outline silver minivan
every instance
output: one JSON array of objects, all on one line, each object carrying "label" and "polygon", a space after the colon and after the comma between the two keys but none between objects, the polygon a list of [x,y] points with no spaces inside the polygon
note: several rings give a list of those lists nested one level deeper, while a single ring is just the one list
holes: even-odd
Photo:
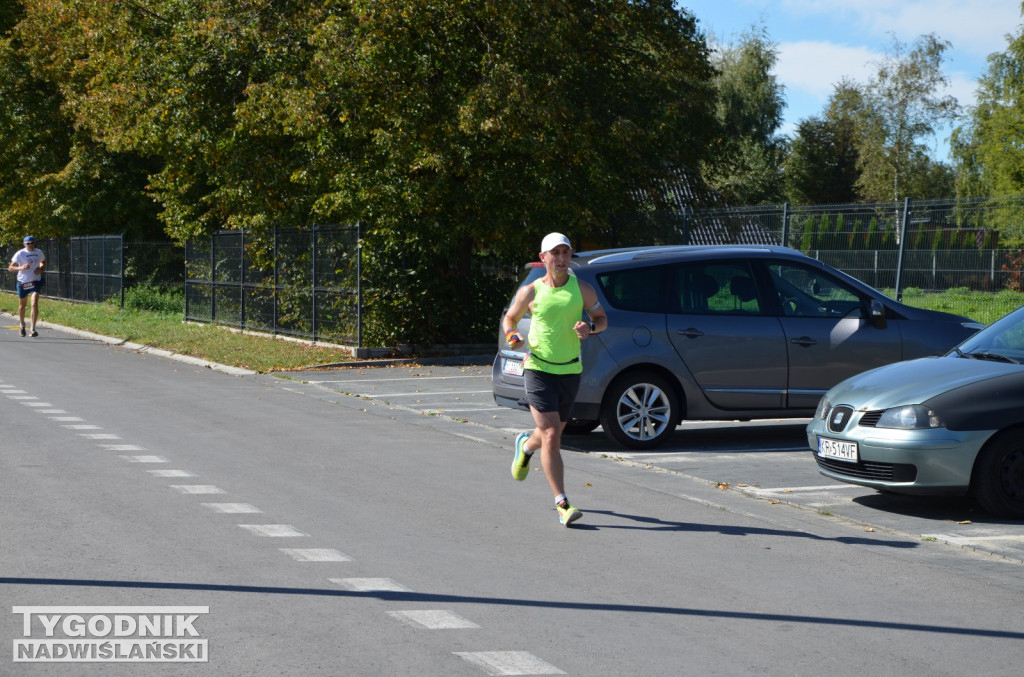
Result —
[{"label": "silver minivan", "polygon": [[[965,317],[906,306],[829,266],[786,247],[721,245],[713,246],[671,246],[574,253],[570,272],[594,287],[608,316],[608,329],[582,343],[583,375],[567,434],[588,432],[600,425],[608,436],[626,448],[649,449],[663,444],[682,420],[737,420],[811,417],[823,393],[845,378],[880,365],[945,352],[984,326]],[[492,366],[493,395],[497,404],[526,410],[522,374],[525,345],[514,351],[505,342],[499,325],[499,349]],[[520,286],[545,275],[541,264],[529,265]],[[520,333],[529,334],[529,313],[519,322]]]}]

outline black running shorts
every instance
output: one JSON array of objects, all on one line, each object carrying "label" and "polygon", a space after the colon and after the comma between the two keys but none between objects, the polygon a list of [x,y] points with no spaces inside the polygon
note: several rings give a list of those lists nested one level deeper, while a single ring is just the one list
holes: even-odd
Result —
[{"label": "black running shorts", "polygon": [[580,374],[574,374],[556,375],[530,369],[525,369],[523,374],[527,400],[530,406],[540,412],[544,413],[557,411],[561,422],[569,421],[570,413],[576,397],[580,382]]}]

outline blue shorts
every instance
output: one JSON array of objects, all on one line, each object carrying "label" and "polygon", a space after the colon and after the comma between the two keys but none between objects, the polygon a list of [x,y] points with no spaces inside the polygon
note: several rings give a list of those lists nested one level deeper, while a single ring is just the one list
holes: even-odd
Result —
[{"label": "blue shorts", "polygon": [[539,412],[545,413],[558,411],[560,421],[564,422],[570,420],[570,413],[575,400],[581,379],[580,374],[555,375],[526,368],[523,373],[528,404]]},{"label": "blue shorts", "polygon": [[44,279],[37,280],[39,281],[24,282],[18,281],[16,286],[19,299],[23,299],[33,293],[40,293],[44,285]]}]

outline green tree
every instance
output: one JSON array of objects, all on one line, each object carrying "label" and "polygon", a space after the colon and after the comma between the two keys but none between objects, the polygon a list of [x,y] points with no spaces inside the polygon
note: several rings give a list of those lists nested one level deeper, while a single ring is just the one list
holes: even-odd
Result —
[{"label": "green tree", "polygon": [[[125,190],[156,201],[165,231],[180,241],[223,228],[246,228],[254,234],[247,255],[268,264],[267,234],[273,226],[363,221],[372,283],[394,318],[376,325],[388,341],[432,342],[438,317],[458,327],[470,309],[458,302],[482,252],[530,256],[543,233],[556,228],[599,245],[610,241],[615,215],[657,207],[663,188],[681,168],[700,166],[717,131],[708,50],[692,16],[669,1],[596,0],[586,3],[408,0],[383,3],[375,0],[152,0],[146,3],[99,0],[26,0],[14,54],[30,75],[49,88],[50,111],[63,118],[46,128],[66,135],[57,156],[81,158],[82,178],[104,161],[123,160],[122,169],[147,169],[122,179]],[[677,232],[643,230],[638,220],[615,233],[622,242],[673,241]],[[53,167],[29,170],[24,185],[65,169],[69,162],[54,161]]]},{"label": "green tree", "polygon": [[41,42],[59,43],[65,24],[59,14],[41,22],[38,3],[28,2],[17,11],[6,10],[0,17],[4,27],[0,48],[0,223],[0,234],[9,238],[30,229],[38,235],[73,235],[120,232],[141,239],[160,236],[160,225],[156,218],[156,206],[143,190],[154,163],[133,153],[112,152],[75,124],[60,80],[44,67],[32,46]]},{"label": "green tree", "polygon": [[885,58],[878,64],[877,74],[864,86],[862,104],[858,115],[860,176],[858,185],[864,199],[876,201],[898,201],[911,194],[911,188],[920,189],[928,183],[920,178],[935,171],[936,163],[929,160],[925,140],[932,137],[941,124],[953,121],[959,113],[959,105],[955,98],[939,94],[950,81],[941,69],[949,43],[932,34],[920,36],[911,49],[894,38]]},{"label": "green tree", "polygon": [[860,177],[856,112],[860,108],[861,94],[859,86],[845,79],[836,85],[822,116],[813,116],[799,122],[785,162],[786,198],[791,202],[798,204],[842,203],[858,201],[857,181]]},{"label": "green tree", "polygon": [[786,150],[785,138],[778,134],[785,105],[784,89],[772,72],[777,62],[777,50],[763,26],[751,28],[740,37],[739,43],[720,46],[712,61],[719,72],[715,80],[717,89],[716,115],[722,129],[720,136],[714,140],[707,159],[701,167],[702,174],[711,186],[733,204],[744,205],[782,201],[784,194],[784,178],[782,167]]},{"label": "green tree", "polygon": [[957,167],[957,195],[964,197],[1019,194],[1024,191],[1024,27],[1019,27],[1015,33],[1007,36],[1007,46],[1004,51],[991,54],[988,58],[988,70],[979,80],[976,104],[969,110],[966,121],[954,131],[953,152]]}]

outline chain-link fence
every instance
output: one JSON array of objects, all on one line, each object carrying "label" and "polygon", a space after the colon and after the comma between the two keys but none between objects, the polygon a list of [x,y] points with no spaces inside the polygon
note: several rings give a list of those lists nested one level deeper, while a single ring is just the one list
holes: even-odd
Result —
[{"label": "chain-link fence", "polygon": [[333,226],[308,229],[276,229],[270,242],[247,241],[245,232],[229,231],[217,233],[206,240],[189,242],[186,249],[185,315],[187,320],[208,322],[290,336],[362,346],[361,258],[359,226]]},{"label": "chain-link fence", "polygon": [[[97,235],[66,238],[40,238],[36,240],[37,247],[46,257],[44,294],[48,297],[72,301],[97,303],[113,300],[123,307],[125,290],[141,284],[151,284],[162,289],[181,290],[185,279],[184,248],[168,242],[126,242],[122,235]],[[7,262],[20,247],[9,246],[4,249]],[[4,290],[15,291],[15,275],[10,275]]]},{"label": "chain-link fence", "polygon": [[[275,230],[272,239],[249,239],[245,232],[225,231],[181,247],[165,242],[125,242],[122,236],[90,236],[36,241],[47,257],[46,296],[77,301],[98,302],[114,298],[124,305],[125,291],[141,284],[184,295],[186,319],[321,341],[337,342],[364,347],[364,328],[389,319],[386,313],[370,316],[363,300],[372,293],[384,299],[380,289],[368,290],[362,269],[361,228],[356,225]],[[1024,195],[1013,198],[799,206],[784,205],[691,211],[683,208],[676,218],[679,244],[780,244],[801,250],[909,304],[950,311],[988,322],[1024,303]],[[499,305],[510,291],[523,261],[481,264],[464,284],[488,291],[476,306]],[[482,333],[459,319],[451,340]],[[640,241],[617,243],[624,246],[654,244]],[[7,261],[18,247],[7,247]],[[14,275],[4,289],[14,290]],[[398,261],[397,267],[417,264]]]},{"label": "chain-link fence", "polygon": [[968,200],[908,200],[898,203],[846,204],[798,206],[787,205],[701,210],[687,215],[683,241],[698,243],[724,242],[754,244],[780,244],[798,249],[912,305],[938,308],[966,315],[976,315],[980,304],[997,301],[993,293],[1000,293],[998,310],[985,315],[1000,315],[1004,309],[1024,303],[1024,296],[1015,296],[1024,290],[1024,196],[1001,198],[980,198]]}]

